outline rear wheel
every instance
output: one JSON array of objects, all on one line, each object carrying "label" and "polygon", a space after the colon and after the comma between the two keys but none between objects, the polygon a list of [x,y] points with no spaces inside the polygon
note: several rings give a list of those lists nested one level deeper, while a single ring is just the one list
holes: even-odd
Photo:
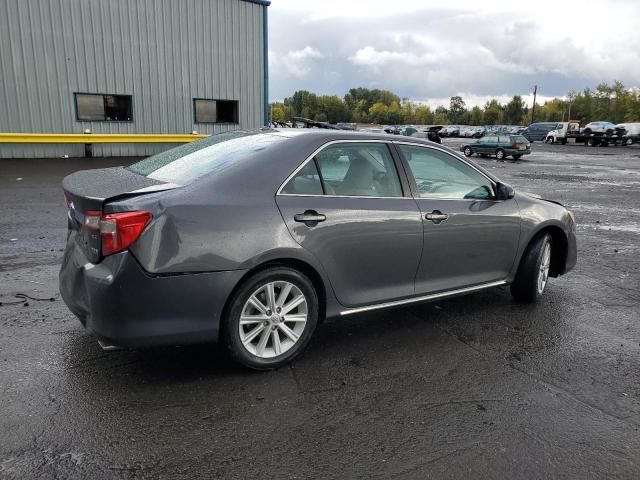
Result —
[{"label": "rear wheel", "polygon": [[505,153],[503,149],[497,149],[495,154],[497,159],[499,160],[503,160],[505,157]]},{"label": "rear wheel", "polygon": [[534,239],[528,247],[521,260],[515,279],[510,288],[512,294],[516,301],[523,303],[534,303],[540,298],[544,291],[548,280],[550,268],[552,248],[551,236],[548,234],[543,234]]},{"label": "rear wheel", "polygon": [[233,297],[222,325],[223,339],[232,356],[240,363],[246,367],[258,370],[266,370],[280,367],[291,360],[304,349],[317,325],[319,308],[317,295],[312,283],[306,276],[295,270],[285,267],[274,267],[256,274],[245,281]]},{"label": "rear wheel", "polygon": [[473,153],[471,148],[468,146],[464,148],[463,152],[466,157],[470,157]]}]

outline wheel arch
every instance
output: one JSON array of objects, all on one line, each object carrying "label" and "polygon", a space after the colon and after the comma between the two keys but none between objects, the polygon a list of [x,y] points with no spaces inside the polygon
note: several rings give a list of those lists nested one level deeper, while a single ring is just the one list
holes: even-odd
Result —
[{"label": "wheel arch", "polygon": [[518,269],[524,255],[532,244],[534,242],[542,236],[550,233],[552,242],[551,257],[551,262],[549,275],[552,277],[558,277],[564,273],[568,254],[568,237],[564,230],[561,226],[554,224],[547,224],[542,226],[534,232],[529,239],[518,263]]},{"label": "wheel arch", "polygon": [[275,267],[286,267],[291,268],[302,273],[309,278],[317,293],[319,309],[318,323],[322,323],[325,318],[327,311],[327,287],[324,279],[317,269],[309,263],[301,259],[290,257],[282,257],[270,259],[258,264],[246,271],[244,275],[240,278],[226,299],[221,318],[225,318],[231,306],[231,302],[237,292],[245,282],[249,278],[262,271]]}]

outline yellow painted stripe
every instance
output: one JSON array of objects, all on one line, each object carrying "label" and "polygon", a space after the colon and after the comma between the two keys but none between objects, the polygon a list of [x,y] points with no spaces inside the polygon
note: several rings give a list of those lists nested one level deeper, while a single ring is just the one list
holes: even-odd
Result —
[{"label": "yellow painted stripe", "polygon": [[94,134],[60,134],[38,133],[0,133],[0,143],[50,144],[86,144],[109,143],[187,143],[209,136],[201,134]]}]

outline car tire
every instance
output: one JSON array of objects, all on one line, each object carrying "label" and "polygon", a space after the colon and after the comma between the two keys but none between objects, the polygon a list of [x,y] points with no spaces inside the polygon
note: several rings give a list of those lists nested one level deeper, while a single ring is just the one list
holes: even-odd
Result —
[{"label": "car tire", "polygon": [[535,303],[543,294],[548,280],[551,261],[552,246],[551,235],[547,234],[543,234],[538,236],[532,241],[523,255],[517,272],[514,280],[510,288],[511,293],[515,300],[520,303]]},{"label": "car tire", "polygon": [[466,157],[471,157],[473,153],[472,149],[468,146],[464,148],[463,152]]},{"label": "car tire", "polygon": [[549,144],[554,144],[555,142],[554,138],[552,137],[548,137],[546,143]]},{"label": "car tire", "polygon": [[503,160],[505,157],[505,153],[503,149],[497,149],[495,153],[497,159],[499,160]]},{"label": "car tire", "polygon": [[586,144],[591,147],[595,145],[595,141],[594,138],[588,138]]},{"label": "car tire", "polygon": [[[288,363],[306,347],[318,323],[319,309],[318,295],[311,281],[302,273],[291,268],[278,266],[261,271],[243,281],[230,300],[221,325],[221,335],[224,343],[233,358],[245,367],[256,370],[268,370],[280,367]],[[286,306],[296,302],[300,303],[285,313]],[[303,300],[298,300],[301,295]]]}]

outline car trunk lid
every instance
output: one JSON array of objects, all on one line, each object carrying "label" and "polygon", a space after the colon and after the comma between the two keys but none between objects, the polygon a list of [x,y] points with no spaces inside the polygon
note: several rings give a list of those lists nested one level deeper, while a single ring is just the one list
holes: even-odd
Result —
[{"label": "car trunk lid", "polygon": [[99,221],[107,202],[120,198],[142,195],[154,192],[176,188],[178,185],[161,181],[134,173],[122,167],[78,171],[64,178],[62,185],[68,208],[68,226],[69,232],[68,241],[76,241],[78,245],[84,252],[90,262],[95,263],[101,260],[101,237],[99,229]]}]

